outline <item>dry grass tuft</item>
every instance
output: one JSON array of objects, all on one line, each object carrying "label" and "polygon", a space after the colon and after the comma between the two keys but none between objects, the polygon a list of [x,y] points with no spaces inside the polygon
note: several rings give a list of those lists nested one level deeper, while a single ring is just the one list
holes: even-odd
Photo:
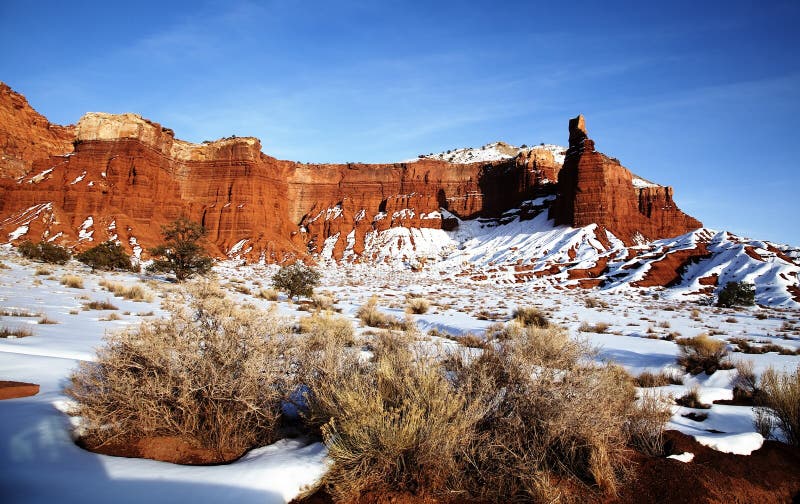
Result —
[{"label": "dry grass tuft", "polygon": [[38,320],[37,324],[47,325],[51,325],[58,324],[58,321],[52,319],[45,315],[44,315]]},{"label": "dry grass tuft", "polygon": [[709,375],[714,373],[717,369],[729,369],[733,366],[726,358],[728,354],[726,342],[713,339],[705,333],[702,333],[694,338],[680,338],[675,341],[680,347],[680,354],[678,361],[688,372],[694,375],[704,372]]},{"label": "dry grass tuft", "polygon": [[85,310],[116,310],[119,308],[114,305],[108,300],[101,301],[94,300],[83,304]]},{"label": "dry grass tuft", "polygon": [[519,307],[513,312],[512,317],[522,325],[526,327],[531,326],[541,328],[546,328],[550,325],[548,320],[544,313],[540,309],[533,307]]},{"label": "dry grass tuft", "polygon": [[237,456],[250,447],[273,442],[280,414],[281,399],[291,380],[287,375],[286,342],[289,326],[273,315],[237,307],[216,288],[207,286],[191,288],[191,297],[184,299],[189,308],[176,304],[170,307],[171,318],[145,321],[138,327],[111,334],[99,351],[96,362],[83,362],[71,378],[71,384],[65,392],[78,403],[77,414],[84,418],[86,427],[84,438],[96,446],[117,439],[137,439],[152,436],[175,436],[189,443],[226,455]]},{"label": "dry grass tuft", "polygon": [[263,299],[270,301],[277,301],[279,298],[279,292],[271,287],[266,289],[260,289],[257,295],[258,298]]},{"label": "dry grass tuft", "polygon": [[301,318],[299,322],[299,326],[300,332],[307,335],[306,344],[310,350],[319,350],[330,344],[342,346],[350,346],[354,345],[354,329],[352,323],[347,319],[343,317],[334,315],[329,312],[315,313],[307,317]]},{"label": "dry grass tuft", "polygon": [[52,274],[52,270],[49,268],[45,266],[37,266],[35,273],[36,276],[47,276]]},{"label": "dry grass tuft", "polygon": [[407,300],[406,305],[406,312],[412,314],[424,314],[429,310],[430,306],[430,301],[424,298],[418,297],[412,297]]},{"label": "dry grass tuft", "polygon": [[121,283],[103,279],[99,283],[99,285],[115,295],[115,296],[139,302],[152,302],[154,298],[153,293],[140,285],[127,286]]},{"label": "dry grass tuft", "polygon": [[641,394],[634,409],[629,417],[627,428],[631,444],[641,452],[651,456],[664,456],[664,440],[663,436],[666,423],[670,420],[672,413],[670,406],[662,401],[658,393],[645,393]]},{"label": "dry grass tuft", "polygon": [[0,329],[0,338],[19,338],[32,336],[33,334],[32,330],[27,328],[21,327],[11,328],[3,326]]},{"label": "dry grass tuft", "polygon": [[770,368],[762,374],[760,386],[756,396],[756,402],[760,411],[760,416],[770,419],[763,418],[761,422],[767,422],[772,426],[778,427],[783,433],[788,443],[796,447],[800,447],[800,365],[793,373],[779,372]]},{"label": "dry grass tuft", "polygon": [[60,280],[61,284],[71,288],[82,289],[84,286],[83,280],[81,277],[74,275],[64,275]]},{"label": "dry grass tuft", "polygon": [[675,384],[679,385],[682,384],[682,380],[678,378],[672,373],[663,370],[657,373],[646,371],[640,374],[635,380],[636,386],[644,388],[648,388],[666,386],[671,384]]},{"label": "dry grass tuft", "polygon": [[404,329],[410,325],[407,322],[403,321],[392,315],[386,314],[380,311],[377,304],[378,300],[377,296],[371,296],[367,302],[359,308],[356,315],[366,326],[389,329]]},{"label": "dry grass tuft", "polygon": [[696,386],[691,388],[681,397],[675,399],[676,404],[686,407],[690,408],[701,409],[710,409],[712,405],[706,404],[701,402],[699,396],[699,390]]},{"label": "dry grass tuft", "polygon": [[375,361],[360,360],[356,353],[329,346],[317,355],[317,363],[306,376],[310,389],[306,419],[309,425],[319,425],[333,463],[323,481],[336,500],[345,501],[355,499],[364,492],[409,492],[432,496],[445,496],[453,488],[458,487],[466,467],[462,454],[473,438],[476,424],[482,416],[482,408],[453,386],[437,363],[428,357],[412,354],[406,335],[393,335],[386,332],[376,346]]},{"label": "dry grass tuft", "polygon": [[578,329],[579,332],[604,333],[609,329],[610,325],[604,322],[599,322],[593,325],[591,325],[585,321],[581,323]]}]

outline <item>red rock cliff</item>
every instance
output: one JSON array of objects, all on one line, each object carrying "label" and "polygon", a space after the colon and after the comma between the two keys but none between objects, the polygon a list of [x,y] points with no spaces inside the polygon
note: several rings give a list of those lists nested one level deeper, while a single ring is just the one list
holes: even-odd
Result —
[{"label": "red rock cliff", "polygon": [[33,162],[50,156],[72,152],[73,148],[74,130],[71,126],[65,127],[52,124],[44,117],[31,108],[26,99],[12,90],[9,86],[0,81],[0,177],[18,177],[27,173],[31,168]]},{"label": "red rock cliff", "polygon": [[366,234],[398,226],[448,228],[456,224],[442,209],[462,218],[497,215],[535,196],[554,193],[556,178],[561,195],[554,211],[560,223],[582,225],[597,221],[629,241],[637,232],[652,238],[679,232],[675,217],[680,211],[664,212],[672,203],[669,188],[634,189],[630,172],[590,148],[578,150],[578,139],[569,158],[570,175],[560,176],[561,166],[547,150],[532,148],[504,161],[464,164],[425,159],[410,163],[371,165],[310,165],[278,160],[261,153],[260,142],[254,138],[230,138],[197,145],[175,139],[172,130],[134,114],[87,113],[74,128],[54,127],[29,107],[24,98],[5,87],[0,95],[0,111],[13,119],[0,123],[0,139],[7,139],[2,155],[12,157],[21,168],[0,172],[0,238],[4,241],[52,239],[81,250],[106,239],[117,239],[135,253],[160,242],[160,227],[183,214],[207,227],[209,246],[216,255],[234,253],[252,260],[280,261],[320,251],[327,238],[338,236],[332,255],[339,260],[347,243],[357,256],[363,251]]},{"label": "red rock cliff", "polygon": [[650,240],[680,235],[702,226],[701,222],[679,210],[672,198],[672,188],[658,185],[637,177],[616,160],[596,151],[593,140],[588,138],[583,116],[578,116],[569,122],[569,148],[558,178],[558,197],[551,209],[551,215],[556,223],[580,227],[595,223],[607,228],[629,246],[640,240]]}]

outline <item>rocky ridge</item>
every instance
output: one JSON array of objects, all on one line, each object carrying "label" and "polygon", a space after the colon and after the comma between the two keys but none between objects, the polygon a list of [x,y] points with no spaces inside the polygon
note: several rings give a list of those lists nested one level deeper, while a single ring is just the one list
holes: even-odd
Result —
[{"label": "rocky ridge", "polygon": [[[386,263],[466,277],[476,281],[537,281],[549,279],[561,286],[674,285],[684,283],[691,264],[708,262],[720,247],[708,247],[716,232],[699,230],[702,223],[678,210],[672,198],[672,189],[637,177],[612,158],[596,151],[581,115],[570,122],[568,150],[547,144],[525,149],[495,142],[480,150],[498,159],[469,162],[464,150],[393,164],[305,164],[275,159],[262,153],[258,138],[233,137],[195,145],[175,138],[174,131],[134,114],[87,113],[74,127],[52,126],[6,85],[0,94],[0,128],[5,163],[0,166],[0,237],[6,242],[47,239],[81,250],[108,239],[117,240],[139,257],[146,258],[146,249],[160,242],[160,226],[183,214],[202,223],[208,230],[208,247],[215,256],[276,263],[294,259],[348,262]],[[779,258],[786,268],[771,274],[782,274],[783,290],[800,301],[794,249],[758,242],[750,246],[731,238],[763,263]],[[698,286],[693,293],[719,288],[708,274]]]}]

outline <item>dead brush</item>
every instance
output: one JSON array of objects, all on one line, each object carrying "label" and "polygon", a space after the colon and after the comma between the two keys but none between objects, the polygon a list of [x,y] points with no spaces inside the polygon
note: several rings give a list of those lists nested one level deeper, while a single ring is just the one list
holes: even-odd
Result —
[{"label": "dead brush", "polygon": [[99,282],[99,285],[116,296],[122,298],[139,302],[152,302],[154,297],[152,293],[141,285],[128,286],[121,283],[104,279]]},{"label": "dead brush", "polygon": [[[479,426],[478,441],[469,447],[467,458],[472,461],[471,470],[465,482],[471,494],[481,500],[499,502],[521,499],[548,502],[564,498],[557,481],[565,478],[580,485],[595,485],[602,493],[615,494],[621,469],[624,465],[626,446],[630,440],[629,421],[633,411],[635,394],[630,378],[616,366],[600,367],[588,364],[592,351],[587,344],[570,340],[562,329],[560,338],[554,329],[527,328],[520,339],[504,340],[454,371],[457,383],[468,391],[480,391],[471,395],[479,402],[492,405]],[[487,403],[486,390],[494,391]]]},{"label": "dead brush", "polygon": [[772,368],[768,368],[761,376],[760,386],[755,396],[761,419],[756,418],[756,426],[759,427],[758,422],[771,427],[767,430],[771,433],[772,427],[778,427],[783,433],[788,443],[796,447],[800,447],[800,364],[793,373],[779,372]]},{"label": "dead brush", "polygon": [[430,306],[430,301],[424,298],[418,297],[412,297],[406,300],[406,312],[412,314],[424,314],[429,310]]},{"label": "dead brush", "polygon": [[307,423],[319,426],[333,464],[322,480],[336,501],[352,501],[367,491],[379,493],[407,492],[429,497],[452,495],[451,490],[458,487],[468,465],[462,455],[466,447],[471,445],[476,431],[475,426],[483,416],[484,405],[470,400],[448,380],[439,364],[427,357],[413,354],[404,336],[384,333],[384,339],[377,343],[375,361],[366,361],[340,347],[329,347],[315,356],[317,363],[305,376],[309,385]]},{"label": "dead brush", "polygon": [[235,459],[247,448],[272,442],[280,414],[281,399],[285,390],[293,388],[287,370],[286,344],[290,326],[273,314],[238,308],[215,288],[207,286],[192,288],[182,303],[171,304],[171,318],[144,321],[137,327],[110,334],[94,362],[83,362],[72,375],[66,394],[77,402],[77,414],[83,418],[85,425],[84,439],[89,446],[99,446],[116,439],[133,440],[155,436],[174,436],[192,444],[216,452],[220,461]]},{"label": "dead brush", "polygon": [[324,312],[320,313],[315,313],[309,316],[301,318],[299,322],[299,331],[307,336],[305,343],[312,350],[319,350],[325,347],[329,343],[342,346],[351,346],[355,344],[354,337],[354,329],[352,323],[347,319],[343,317],[334,315],[329,312]]},{"label": "dead brush", "polygon": [[82,289],[84,285],[83,280],[81,277],[74,275],[65,275],[61,277],[60,282],[63,285],[70,288]]},{"label": "dead brush", "polygon": [[657,393],[643,392],[638,399],[636,406],[628,417],[627,429],[631,444],[641,452],[651,456],[664,456],[664,432],[666,423],[670,420],[672,413],[670,406],[662,401],[661,396]]},{"label": "dead brush", "polygon": [[392,315],[386,314],[379,310],[378,305],[378,300],[377,296],[372,296],[366,303],[359,308],[356,315],[366,326],[389,329],[404,329],[409,324]]},{"label": "dead brush", "polygon": [[512,313],[512,318],[518,321],[522,325],[526,327],[531,326],[541,328],[545,328],[550,325],[546,315],[540,309],[533,307],[519,307]]},{"label": "dead brush", "polygon": [[10,328],[5,326],[0,326],[0,338],[18,338],[29,337],[33,335],[33,331],[27,328],[19,327],[14,328]]},{"label": "dead brush", "polygon": [[680,385],[683,382],[672,373],[662,370],[661,372],[655,373],[648,371],[642,372],[639,376],[635,378],[635,382],[638,387],[647,388],[660,387],[672,384]]},{"label": "dead brush", "polygon": [[260,289],[258,292],[256,297],[270,301],[277,301],[279,298],[279,292],[272,288],[267,288],[265,289]]},{"label": "dead brush", "polygon": [[699,335],[691,338],[680,338],[675,341],[680,347],[680,354],[678,358],[678,363],[682,366],[690,373],[694,375],[704,372],[709,375],[714,373],[717,369],[729,369],[733,366],[727,359],[728,352],[727,345],[724,341],[713,339],[704,332]]}]

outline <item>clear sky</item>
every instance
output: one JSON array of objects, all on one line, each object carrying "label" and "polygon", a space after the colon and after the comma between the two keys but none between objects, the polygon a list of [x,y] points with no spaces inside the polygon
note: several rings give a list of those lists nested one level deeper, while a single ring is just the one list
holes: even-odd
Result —
[{"label": "clear sky", "polygon": [[795,130],[800,111],[800,1],[666,1],[662,2],[564,1],[262,1],[114,2],[0,0],[0,79],[25,95],[36,109],[58,124],[74,123],[86,111],[135,112],[175,130],[178,138],[197,142],[231,135],[260,137],[265,153],[279,158],[310,162],[394,162],[427,153],[503,140],[511,144],[567,143],[567,119],[583,112],[596,147],[647,179],[674,187],[677,204],[709,227],[800,246],[800,143]]}]

